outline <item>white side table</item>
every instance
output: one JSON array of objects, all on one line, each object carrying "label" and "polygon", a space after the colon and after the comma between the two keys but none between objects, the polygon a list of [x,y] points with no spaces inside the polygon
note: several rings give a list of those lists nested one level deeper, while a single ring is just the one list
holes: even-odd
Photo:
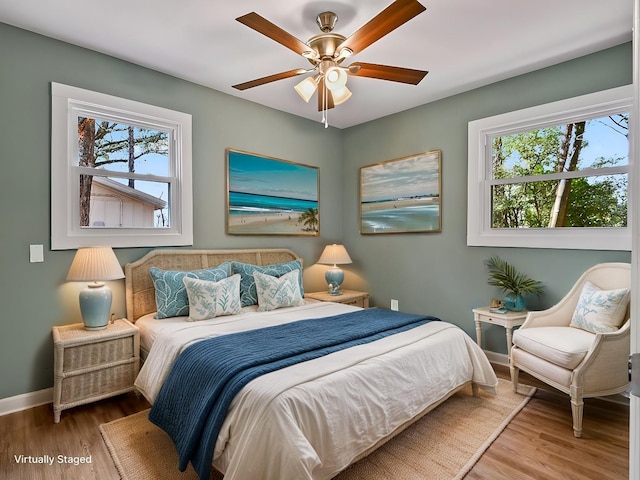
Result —
[{"label": "white side table", "polygon": [[478,346],[482,346],[482,333],[481,322],[503,326],[506,330],[507,350],[509,358],[511,352],[513,327],[520,326],[524,323],[528,312],[527,311],[500,313],[491,312],[489,307],[482,307],[473,309],[476,332],[476,338]]}]

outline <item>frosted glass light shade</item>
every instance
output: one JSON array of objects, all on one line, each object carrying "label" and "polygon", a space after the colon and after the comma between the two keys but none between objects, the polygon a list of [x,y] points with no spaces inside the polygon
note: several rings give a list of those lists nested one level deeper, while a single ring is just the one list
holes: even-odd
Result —
[{"label": "frosted glass light shade", "polygon": [[106,328],[109,322],[112,300],[112,293],[109,287],[100,281],[124,278],[124,274],[117,258],[110,247],[86,247],[77,251],[67,276],[67,281],[94,281],[79,293],[79,303],[85,329],[94,330]]},{"label": "frosted glass light shade", "polygon": [[352,94],[350,90],[345,86],[345,87],[335,90],[332,91],[332,96],[334,101],[334,105],[339,105],[343,103],[348,100],[351,96]]},{"label": "frosted glass light shade", "polygon": [[325,73],[325,81],[328,89],[332,91],[332,93],[345,87],[347,82],[347,74],[344,69],[335,66],[329,68]]},{"label": "frosted glass light shade", "polygon": [[307,78],[298,83],[294,88],[299,95],[307,104],[315,92],[317,88],[317,84],[314,77],[307,77]]}]

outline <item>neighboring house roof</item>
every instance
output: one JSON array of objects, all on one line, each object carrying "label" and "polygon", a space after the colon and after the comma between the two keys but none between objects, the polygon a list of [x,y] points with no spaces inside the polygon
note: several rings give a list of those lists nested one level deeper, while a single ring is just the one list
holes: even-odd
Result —
[{"label": "neighboring house roof", "polygon": [[93,176],[93,181],[104,187],[112,190],[120,194],[123,194],[133,198],[139,201],[153,205],[155,210],[166,208],[167,202],[157,197],[145,193],[116,181],[103,177]]}]

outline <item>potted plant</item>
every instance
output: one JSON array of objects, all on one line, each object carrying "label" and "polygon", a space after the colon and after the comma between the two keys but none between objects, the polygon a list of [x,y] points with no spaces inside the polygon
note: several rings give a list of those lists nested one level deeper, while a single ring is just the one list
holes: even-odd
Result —
[{"label": "potted plant", "polygon": [[489,272],[489,278],[488,283],[493,286],[497,286],[507,293],[503,300],[503,304],[506,309],[513,311],[522,311],[525,307],[524,294],[533,294],[540,295],[543,291],[543,286],[541,282],[532,279],[526,275],[521,273],[514,267],[507,262],[498,257],[492,257],[485,261],[485,265]]}]

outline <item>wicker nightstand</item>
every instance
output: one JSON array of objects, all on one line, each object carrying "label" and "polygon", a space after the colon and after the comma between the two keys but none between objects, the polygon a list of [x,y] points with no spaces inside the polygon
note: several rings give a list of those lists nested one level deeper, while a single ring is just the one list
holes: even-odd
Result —
[{"label": "wicker nightstand", "polygon": [[305,293],[305,298],[309,298],[325,302],[333,302],[357,306],[365,308],[369,308],[369,293],[365,292],[346,290],[341,290],[341,295],[332,295],[327,292],[317,292]]},{"label": "wicker nightstand", "polygon": [[54,343],[54,395],[53,406],[55,423],[59,423],[62,410],[134,390],[133,384],[139,369],[139,329],[125,319],[119,319],[105,329],[94,331],[85,330],[82,324],[77,324],[53,327],[52,331]]}]

